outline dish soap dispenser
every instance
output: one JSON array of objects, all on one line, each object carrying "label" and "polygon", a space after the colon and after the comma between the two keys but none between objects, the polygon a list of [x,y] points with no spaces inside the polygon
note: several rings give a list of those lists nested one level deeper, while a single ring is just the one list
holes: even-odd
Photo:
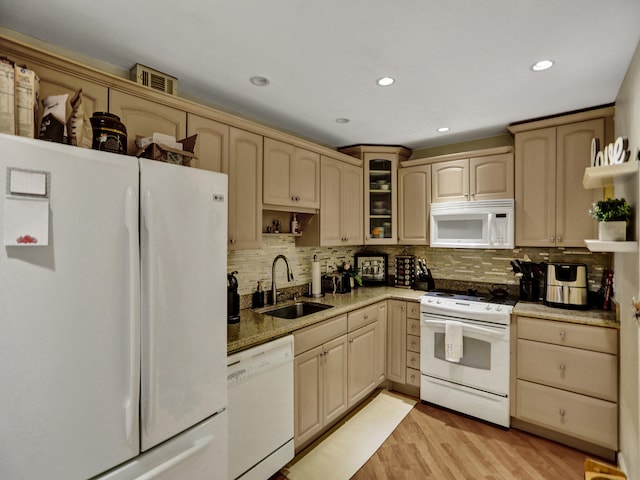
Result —
[{"label": "dish soap dispenser", "polygon": [[256,290],[253,294],[252,301],[252,308],[260,308],[264,307],[264,293],[261,281],[258,281]]}]

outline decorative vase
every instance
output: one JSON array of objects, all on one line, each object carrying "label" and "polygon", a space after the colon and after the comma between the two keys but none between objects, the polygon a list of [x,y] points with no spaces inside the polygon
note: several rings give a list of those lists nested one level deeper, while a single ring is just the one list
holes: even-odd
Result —
[{"label": "decorative vase", "polygon": [[599,226],[598,231],[599,240],[604,241],[626,241],[626,221],[610,221],[608,222],[599,222]]}]

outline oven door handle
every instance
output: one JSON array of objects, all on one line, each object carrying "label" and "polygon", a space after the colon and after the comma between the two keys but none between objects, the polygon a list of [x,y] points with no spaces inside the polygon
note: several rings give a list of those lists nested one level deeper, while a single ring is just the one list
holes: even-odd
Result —
[{"label": "oven door handle", "polygon": [[[466,324],[463,322],[463,331],[473,332],[482,334],[496,338],[501,338],[505,337],[508,333],[506,329],[501,329],[501,331],[492,330],[485,328],[480,327],[473,325]],[[423,320],[423,324],[434,326],[439,326],[446,327],[446,321],[434,320]]]}]

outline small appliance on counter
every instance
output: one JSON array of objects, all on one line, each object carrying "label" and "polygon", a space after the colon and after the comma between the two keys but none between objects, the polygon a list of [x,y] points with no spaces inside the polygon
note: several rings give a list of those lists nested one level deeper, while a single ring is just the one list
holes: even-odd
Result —
[{"label": "small appliance on counter", "polygon": [[553,307],[571,309],[588,309],[587,266],[583,264],[559,263],[551,263],[547,265],[544,304]]},{"label": "small appliance on counter", "polygon": [[337,273],[326,274],[322,276],[321,284],[322,286],[322,293],[348,293],[351,291],[350,280],[350,276],[345,273]]},{"label": "small appliance on counter", "polygon": [[234,271],[227,275],[228,280],[227,295],[227,316],[228,324],[235,324],[240,322],[240,298],[238,292],[238,282],[235,276],[238,272]]}]

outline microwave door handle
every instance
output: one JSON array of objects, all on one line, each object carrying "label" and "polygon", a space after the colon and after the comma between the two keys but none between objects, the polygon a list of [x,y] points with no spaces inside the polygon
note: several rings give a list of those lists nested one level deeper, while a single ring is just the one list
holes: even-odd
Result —
[{"label": "microwave door handle", "polygon": [[[463,323],[463,333],[465,331],[478,333],[497,338],[503,338],[507,332],[505,331],[496,331],[485,328],[467,324]],[[445,327],[447,322],[436,320],[424,320],[425,325],[440,326]]]}]

